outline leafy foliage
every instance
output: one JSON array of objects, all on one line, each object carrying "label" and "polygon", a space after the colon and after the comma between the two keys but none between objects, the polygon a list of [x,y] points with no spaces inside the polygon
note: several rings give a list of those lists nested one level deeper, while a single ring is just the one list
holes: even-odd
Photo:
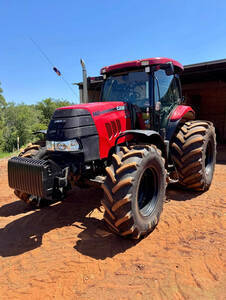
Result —
[{"label": "leafy foliage", "polygon": [[41,112],[40,119],[41,123],[45,125],[47,127],[50,120],[56,108],[66,106],[71,105],[71,103],[65,100],[54,100],[50,98],[47,98],[40,102],[36,105],[36,109],[37,109]]},{"label": "leafy foliage", "polygon": [[3,131],[5,123],[4,120],[5,122],[4,118],[5,114],[5,108],[7,104],[5,99],[2,94],[3,91],[1,87],[1,81],[0,84],[0,150],[2,149],[3,139]]},{"label": "leafy foliage", "polygon": [[8,104],[2,94],[3,91],[0,86],[0,151],[11,152],[15,150],[17,145],[17,137],[21,138],[20,139],[20,147],[38,138],[35,135],[34,137],[33,132],[44,129],[47,129],[50,120],[56,108],[71,105],[71,103],[65,100],[56,100],[49,98],[43,100],[39,102],[35,105],[17,104],[10,102]]},{"label": "leafy foliage", "polygon": [[0,109],[4,107],[5,105],[6,107],[6,101],[3,95],[2,94],[3,91],[1,87],[1,81],[0,84]]}]

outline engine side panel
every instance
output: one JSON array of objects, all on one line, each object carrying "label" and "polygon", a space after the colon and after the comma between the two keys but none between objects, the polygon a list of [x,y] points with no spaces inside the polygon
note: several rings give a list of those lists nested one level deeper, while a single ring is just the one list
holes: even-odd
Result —
[{"label": "engine side panel", "polygon": [[[111,148],[115,145],[115,141],[118,136],[123,132],[131,128],[131,120],[125,104],[123,102],[122,105],[114,107],[108,111],[103,111],[99,113],[93,113],[94,120],[99,135],[99,139],[100,157],[104,158],[108,157],[109,152]],[[124,142],[126,140],[126,136],[120,139],[120,142]]]}]

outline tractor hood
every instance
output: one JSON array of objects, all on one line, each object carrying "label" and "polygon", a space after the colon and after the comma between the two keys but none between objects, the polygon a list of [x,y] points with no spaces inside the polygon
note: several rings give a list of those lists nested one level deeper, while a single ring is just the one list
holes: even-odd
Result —
[{"label": "tractor hood", "polygon": [[[131,122],[129,112],[127,109],[127,105],[123,102],[97,102],[95,103],[81,104],[58,108],[55,112],[48,127],[46,139],[49,141],[67,141],[76,139],[81,145],[82,150],[84,154],[85,161],[106,158],[108,155],[110,150],[115,144],[115,140],[120,134],[126,130],[131,129]],[[121,138],[122,143],[125,138]]]},{"label": "tractor hood", "polygon": [[95,102],[91,103],[85,104],[80,104],[69,106],[59,108],[56,110],[65,110],[70,109],[70,110],[74,109],[83,110],[88,110],[90,114],[94,117],[96,116],[105,114],[116,111],[125,110],[125,103],[123,102]]}]

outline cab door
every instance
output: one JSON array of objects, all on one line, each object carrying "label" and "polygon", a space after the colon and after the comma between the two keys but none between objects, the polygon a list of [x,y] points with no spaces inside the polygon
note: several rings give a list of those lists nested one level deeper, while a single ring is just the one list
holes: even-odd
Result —
[{"label": "cab door", "polygon": [[155,129],[159,131],[163,130],[167,127],[169,116],[172,111],[177,105],[181,103],[181,90],[179,78],[178,74],[172,75],[167,75],[164,69],[160,69],[154,72],[154,92],[155,114]]}]

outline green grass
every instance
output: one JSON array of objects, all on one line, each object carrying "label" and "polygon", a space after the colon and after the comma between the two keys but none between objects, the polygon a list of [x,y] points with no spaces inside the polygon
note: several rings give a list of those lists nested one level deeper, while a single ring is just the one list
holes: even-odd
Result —
[{"label": "green grass", "polygon": [[0,152],[0,159],[9,157],[18,155],[18,154],[17,150],[16,152],[10,152],[12,153],[4,152]]}]

